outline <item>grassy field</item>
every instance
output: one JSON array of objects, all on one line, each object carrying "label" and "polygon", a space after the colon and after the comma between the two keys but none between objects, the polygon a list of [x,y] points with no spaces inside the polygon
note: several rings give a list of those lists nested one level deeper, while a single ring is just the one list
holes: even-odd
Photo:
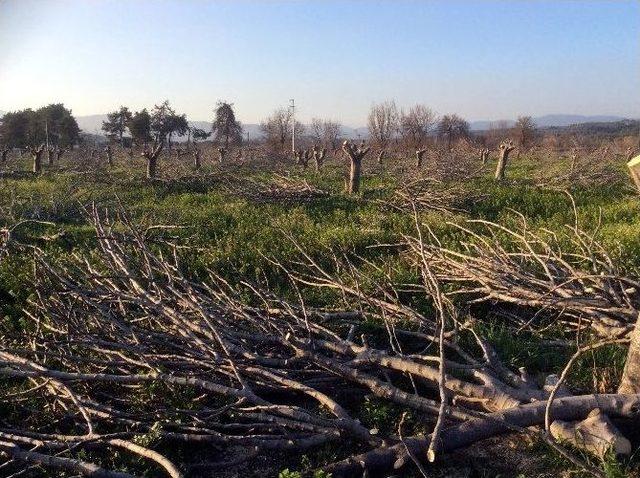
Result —
[{"label": "grassy field", "polygon": [[[300,256],[293,240],[330,268],[329,253],[348,255],[371,282],[363,287],[374,287],[377,272],[364,259],[389,269],[397,283],[419,280],[418,273],[404,258],[402,248],[390,246],[416,231],[413,213],[392,208],[396,191],[412,181],[430,174],[429,160],[419,174],[407,167],[405,173],[398,172],[398,160],[389,160],[389,166],[381,167],[368,160],[360,195],[348,196],[343,192],[345,165],[334,159],[320,172],[284,165],[257,168],[253,165],[206,165],[200,172],[190,171],[188,158],[161,161],[164,180],[144,180],[142,159],[119,158],[113,170],[81,168],[64,163],[38,177],[5,172],[0,181],[0,222],[7,227],[29,218],[54,224],[24,224],[15,230],[14,239],[43,248],[54,261],[64,261],[72,254],[90,255],[96,246],[95,232],[83,215],[83,208],[93,203],[114,213],[122,206],[141,229],[158,225],[179,227],[150,229],[149,235],[162,250],[164,240],[179,244],[180,265],[190,277],[199,278],[211,267],[233,284],[245,279],[267,283],[272,291],[294,301],[297,295],[286,275],[268,259],[274,258],[285,264]],[[462,180],[443,178],[431,188],[437,191],[455,191],[453,212],[420,209],[418,217],[442,242],[455,250],[463,234],[449,223],[462,223],[469,219],[482,219],[515,227],[525,218],[530,229],[545,229],[561,235],[575,220],[572,197],[582,229],[596,233],[617,264],[629,275],[637,278],[640,265],[640,204],[622,165],[611,164],[612,173],[606,183],[571,181],[556,185],[553,179],[566,173],[568,166],[563,160],[526,157],[514,159],[502,184],[492,178],[493,161],[478,176]],[[550,476],[573,471],[573,466],[536,440],[517,441],[501,439],[456,454],[433,470],[438,476]],[[473,311],[481,321],[480,327],[508,366],[525,366],[536,374],[560,372],[573,349],[543,346],[543,337],[515,335],[486,304]],[[0,263],[0,295],[3,317],[0,332],[24,327],[23,311],[33,293],[31,255],[25,251],[7,255]],[[574,390],[612,391],[623,367],[624,349],[613,345],[589,354],[574,368],[569,383]],[[328,448],[311,453],[258,459],[258,466],[267,476],[284,469],[306,472],[320,463],[341,457],[340,450]],[[372,398],[364,400],[357,416],[369,427],[396,429],[402,410]],[[325,193],[301,197],[253,193],[257,185],[306,184]],[[319,307],[342,307],[344,301],[337,293],[308,288],[302,291],[308,304]],[[638,473],[638,459],[609,466],[608,476],[624,476]],[[407,418],[407,433],[426,429],[416,413]],[[12,171],[29,169],[26,162],[15,160],[4,167]],[[428,313],[430,308],[417,297],[407,297],[412,304]],[[361,329],[376,333],[383,325],[364,322]],[[229,471],[229,476],[247,476],[248,470]],[[522,470],[514,472],[514,460]],[[297,476],[292,472],[281,477]]]}]

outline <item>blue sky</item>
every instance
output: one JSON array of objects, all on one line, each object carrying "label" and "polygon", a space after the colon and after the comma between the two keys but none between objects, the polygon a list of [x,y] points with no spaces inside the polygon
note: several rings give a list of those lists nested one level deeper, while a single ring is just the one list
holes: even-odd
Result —
[{"label": "blue sky", "polygon": [[108,112],[122,104],[138,109],[168,98],[177,109],[195,120],[208,120],[218,98],[234,102],[241,121],[256,122],[295,97],[302,121],[315,116],[338,119],[348,125],[364,125],[370,104],[394,98],[400,107],[424,102],[440,114],[456,112],[469,119],[495,119],[550,113],[640,115],[640,1],[539,0],[325,1],[89,0],[0,0],[0,110],[11,110],[62,101],[78,115]]}]

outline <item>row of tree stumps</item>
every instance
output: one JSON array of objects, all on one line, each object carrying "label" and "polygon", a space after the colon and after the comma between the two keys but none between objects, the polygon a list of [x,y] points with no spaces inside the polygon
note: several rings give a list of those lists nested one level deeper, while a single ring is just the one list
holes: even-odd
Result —
[{"label": "row of tree stumps", "polygon": [[[344,152],[350,160],[350,173],[346,188],[349,194],[357,193],[360,188],[360,182],[362,166],[362,161],[371,148],[366,146],[364,141],[358,146],[345,139],[342,148]],[[510,153],[515,149],[515,144],[510,140],[500,143],[498,162],[494,176],[496,180],[501,181],[505,179],[505,173]],[[424,148],[417,148],[415,152],[416,164],[418,168],[422,167],[424,156],[428,149]],[[308,151],[299,150],[295,155],[297,162],[305,167],[308,160]],[[481,151],[480,158],[484,166],[487,162],[489,157],[489,149],[485,148]],[[386,151],[380,150],[378,157],[378,162],[381,163]]]}]

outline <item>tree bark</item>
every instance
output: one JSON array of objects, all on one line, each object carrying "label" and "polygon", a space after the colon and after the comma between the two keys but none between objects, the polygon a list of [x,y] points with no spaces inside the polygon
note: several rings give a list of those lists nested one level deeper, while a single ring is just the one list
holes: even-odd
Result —
[{"label": "tree bark", "polygon": [[[543,424],[547,401],[539,401],[491,414],[485,417],[471,420],[442,430],[440,447],[443,453],[466,447],[481,440],[512,431],[513,427],[522,428]],[[414,455],[426,460],[425,452],[429,444],[429,437],[421,438],[406,438],[404,442],[390,447],[381,447],[351,458],[335,463],[325,468],[335,478],[341,478],[362,476],[363,471],[370,473],[384,473],[400,468],[409,461],[406,452],[407,447]],[[640,406],[640,397],[633,395],[602,394],[565,397],[555,400],[551,408],[554,419],[569,421],[580,420],[598,407],[607,416],[633,418],[638,416],[638,410]]]},{"label": "tree bark", "polygon": [[42,172],[42,155],[44,151],[44,145],[39,146],[41,147],[35,148],[31,147],[30,150],[33,160],[33,169],[32,169],[34,173],[39,174]]},{"label": "tree bark", "polygon": [[351,164],[350,167],[350,173],[347,188],[349,194],[353,194],[359,192],[361,173],[361,168],[362,160],[369,150],[369,147],[364,147],[363,143],[359,148],[347,141],[343,142],[343,150],[350,159]]},{"label": "tree bark", "polygon": [[632,450],[631,444],[627,438],[623,436],[607,416],[602,413],[600,409],[595,409],[589,413],[585,420],[577,422],[568,422],[560,420],[554,421],[550,427],[550,431],[553,437],[558,440],[565,440],[598,456],[603,459],[610,449],[617,455],[629,455]]},{"label": "tree bark", "polygon": [[415,151],[416,161],[416,166],[417,168],[421,168],[423,163],[423,157],[426,151],[426,149],[418,149]]},{"label": "tree bark", "polygon": [[500,145],[500,154],[498,163],[495,174],[495,179],[500,181],[505,178],[505,172],[508,160],[509,154],[514,148],[513,144],[510,142],[505,142]]},{"label": "tree bark", "polygon": [[108,147],[105,147],[105,154],[106,152],[109,167],[112,167],[113,165],[113,157],[112,150],[110,146],[106,146]]},{"label": "tree bark", "polygon": [[631,334],[629,348],[621,381],[618,391],[619,393],[630,394],[640,394],[640,316],[639,316],[634,329]]},{"label": "tree bark", "polygon": [[194,148],[193,152],[194,164],[195,169],[200,169],[201,165],[200,156],[200,152],[199,150]]},{"label": "tree bark", "polygon": [[162,141],[154,146],[152,150],[145,149],[142,153],[142,156],[146,158],[147,164],[147,178],[152,179],[156,177],[157,165],[157,161],[160,154],[163,148],[164,144]]},{"label": "tree bark", "polygon": [[359,192],[360,183],[361,177],[361,159],[356,159],[352,158],[351,163],[349,181],[349,185],[348,190],[349,194],[353,194]]}]

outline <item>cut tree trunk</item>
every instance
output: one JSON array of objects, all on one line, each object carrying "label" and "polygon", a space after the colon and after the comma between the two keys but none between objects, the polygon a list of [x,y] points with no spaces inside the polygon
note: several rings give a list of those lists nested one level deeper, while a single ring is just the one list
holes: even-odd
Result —
[{"label": "cut tree trunk", "polygon": [[[482,440],[512,431],[516,428],[524,428],[544,423],[546,401],[539,401],[491,414],[485,417],[466,421],[443,430],[440,436],[440,447],[442,452],[448,452],[465,447]],[[422,461],[426,461],[426,451],[429,445],[430,437],[405,438],[402,443],[389,447],[381,447],[333,464],[325,468],[334,478],[361,477],[365,471],[369,474],[377,473],[382,474],[401,468],[410,461],[407,450]],[[596,395],[587,395],[558,398],[552,403],[551,412],[555,419],[569,421],[579,420],[588,415],[594,409],[598,408],[606,415],[616,417],[637,418],[640,407],[640,395],[626,395],[608,394]]]},{"label": "cut tree trunk", "polygon": [[618,392],[625,394],[640,394],[640,316],[639,316],[634,329],[631,334],[630,339],[630,344],[622,377]]},{"label": "cut tree trunk", "polygon": [[350,159],[350,172],[347,190],[350,195],[359,192],[361,176],[361,168],[362,160],[368,152],[370,148],[368,147],[364,147],[363,143],[359,148],[347,141],[346,140],[343,144],[343,150]]},{"label": "cut tree trunk", "polygon": [[152,179],[156,177],[157,167],[158,158],[163,148],[164,144],[162,141],[154,146],[151,150],[145,148],[141,155],[146,158],[147,164],[147,178]]},{"label": "cut tree trunk", "polygon": [[107,156],[108,163],[109,167],[113,166],[113,157],[112,148],[108,145],[107,145],[104,150]]},{"label": "cut tree trunk", "polygon": [[503,142],[500,146],[500,154],[498,163],[495,174],[495,179],[499,181],[503,180],[505,177],[505,172],[508,160],[509,154],[515,147],[511,141]]},{"label": "cut tree trunk", "polygon": [[423,162],[423,158],[426,151],[426,147],[422,149],[417,149],[415,152],[416,160],[416,164],[417,168],[423,167],[422,166]]},{"label": "cut tree trunk", "polygon": [[312,153],[313,157],[315,163],[316,171],[320,171],[321,166],[322,167],[327,150],[328,149],[324,148],[320,149],[317,145],[314,145],[312,149]]},{"label": "cut tree trunk", "polygon": [[632,449],[630,441],[625,437],[620,432],[606,415],[604,415],[600,409],[594,409],[589,414],[585,420],[577,422],[568,422],[560,420],[556,420],[551,424],[550,429],[551,435],[557,440],[562,440],[567,441],[578,447],[603,458],[610,450],[614,452],[616,456],[623,455],[629,455]]},{"label": "cut tree trunk", "polygon": [[489,157],[489,150],[490,149],[486,148],[481,151],[480,159],[483,166],[486,165],[487,162]]},{"label": "cut tree trunk", "polygon": [[46,146],[42,145],[38,148],[30,147],[29,149],[33,159],[33,169],[32,169],[34,173],[39,174],[42,172],[42,155]]},{"label": "cut tree trunk", "polygon": [[59,147],[56,151],[56,162],[58,162],[59,163],[63,155],[66,151],[66,149],[60,148]]},{"label": "cut tree trunk", "polygon": [[194,159],[194,165],[195,169],[199,169],[201,166],[200,154],[200,150],[194,147],[192,154]]}]

